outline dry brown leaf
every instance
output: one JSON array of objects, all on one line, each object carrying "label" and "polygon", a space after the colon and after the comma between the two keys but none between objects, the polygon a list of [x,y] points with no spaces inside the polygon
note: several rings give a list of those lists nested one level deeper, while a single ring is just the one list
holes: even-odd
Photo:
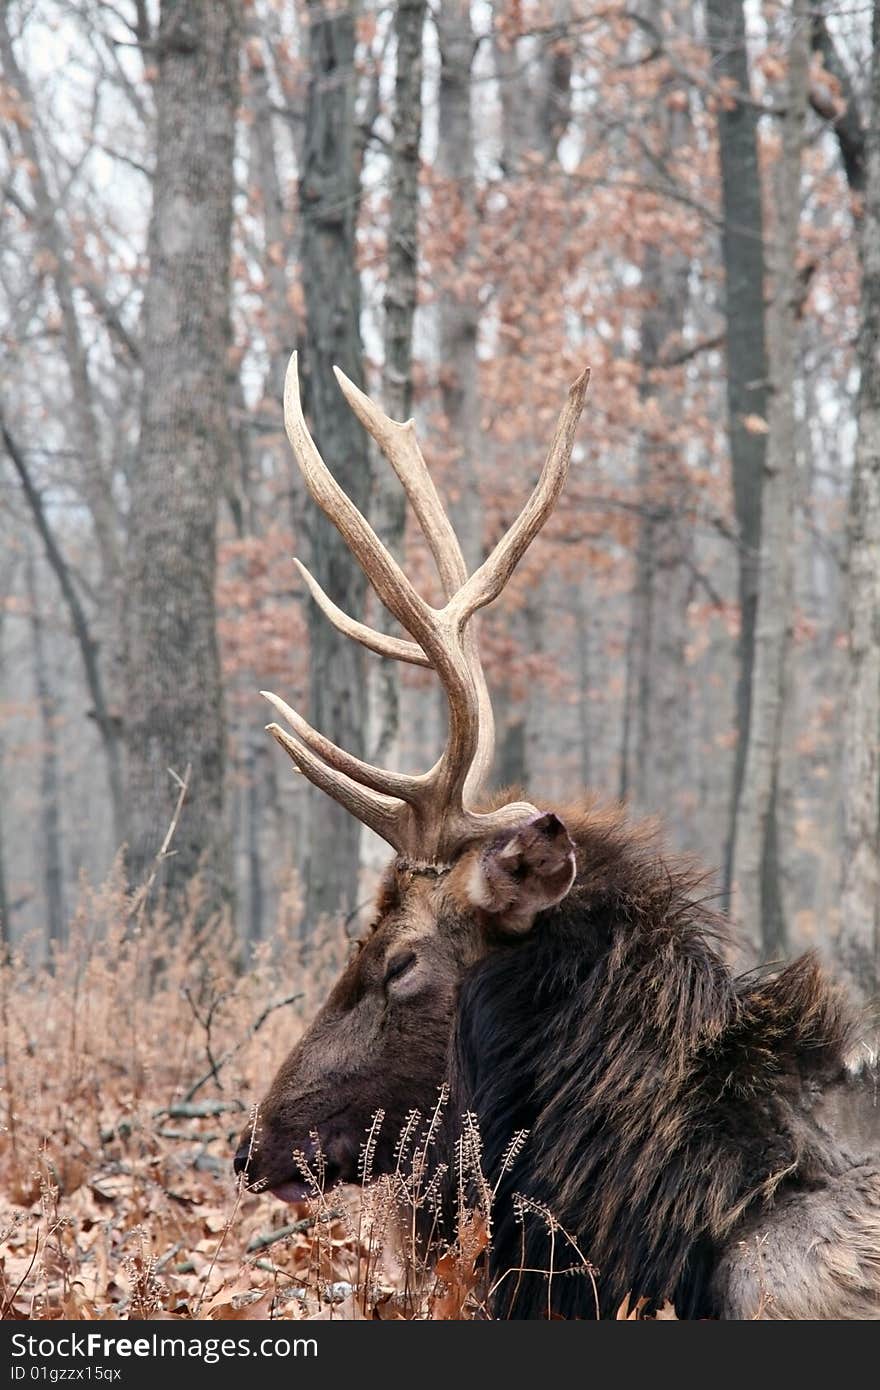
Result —
[{"label": "dry brown leaf", "polygon": [[266,1320],[272,1317],[272,1306],[271,1291],[267,1289],[253,1289],[236,1294],[227,1301],[213,1304],[209,1309],[208,1317],[214,1320]]}]

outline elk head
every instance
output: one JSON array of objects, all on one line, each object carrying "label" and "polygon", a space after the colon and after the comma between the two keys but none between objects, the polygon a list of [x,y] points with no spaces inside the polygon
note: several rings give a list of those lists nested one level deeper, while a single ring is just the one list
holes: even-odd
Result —
[{"label": "elk head", "polygon": [[379,655],[434,669],[449,700],[448,740],[436,764],[426,773],[410,775],[373,766],[335,746],[274,694],[262,692],[292,732],[273,722],[267,728],[305,776],[388,842],[395,852],[380,889],[373,927],[313,1023],[279,1070],[260,1109],[257,1133],[245,1130],[234,1166],[250,1183],[293,1201],[306,1194],[293,1151],[312,1153],[311,1132],[317,1132],[326,1164],[326,1180],[356,1180],[359,1151],[376,1109],[386,1113],[374,1160],[375,1172],[393,1166],[393,1146],[408,1110],[431,1108],[445,1071],[458,990],[465,973],[494,948],[530,930],[538,913],[565,898],[575,878],[574,845],[555,814],[522,801],[478,809],[495,746],[492,710],[471,618],[500,594],[517,563],[552,511],[564,483],[590,374],[586,370],[570,388],[538,483],[521,513],[481,566],[469,577],[462,552],[426,467],[412,423],[393,422],[336,368],[337,380],[349,405],[383,452],[406,492],[436,564],[446,602],[438,609],[425,602],[326,467],[304,423],[294,353],[285,382],[285,421],[288,437],[312,497],[338,528],[383,604],[413,640],[400,639],[372,629],[339,610],[302,563],[297,565],[315,601],[338,629]]}]

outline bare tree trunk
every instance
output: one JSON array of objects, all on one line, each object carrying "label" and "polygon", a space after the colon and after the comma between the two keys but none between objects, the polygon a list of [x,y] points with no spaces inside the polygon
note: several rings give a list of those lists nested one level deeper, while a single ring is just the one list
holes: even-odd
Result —
[{"label": "bare tree trunk", "polygon": [[[639,536],[636,590],[633,601],[633,618],[638,636],[634,765],[628,779],[640,809],[652,813],[664,812],[671,831],[679,838],[684,832],[676,801],[686,764],[687,688],[685,653],[687,642],[687,612],[690,590],[691,524],[688,517],[689,492],[686,471],[674,447],[649,431],[641,441],[641,493],[643,508]],[[689,264],[676,250],[651,247],[647,252],[642,284],[651,300],[642,317],[642,400],[659,398],[661,413],[675,407],[654,377],[664,345],[683,328],[688,292]]]},{"label": "bare tree trunk", "polygon": [[[688,516],[689,491],[686,468],[667,432],[652,426],[650,402],[655,401],[657,417],[675,420],[681,386],[661,370],[664,349],[681,339],[688,305],[690,261],[678,247],[648,244],[642,266],[641,376],[640,393],[647,422],[639,441],[639,498],[641,503],[627,657],[621,790],[628,793],[640,812],[663,813],[666,826],[678,841],[684,836],[680,800],[686,769],[687,679],[685,660],[688,603],[691,587],[692,526]],[[657,100],[658,161],[670,165],[690,136],[691,118],[686,96],[673,72],[663,82]],[[652,27],[671,9],[652,0],[643,0],[641,11]]]},{"label": "bare tree trunk", "polygon": [[858,438],[849,511],[849,664],[845,728],[844,795],[845,831],[840,948],[841,960],[860,993],[871,996],[880,988],[880,3],[876,0],[873,7],[873,52],[871,70],[869,123],[866,133],[866,188],[861,237],[862,287],[859,361]]},{"label": "bare tree trunk", "polygon": [[687,734],[689,714],[689,696],[686,652],[688,637],[688,611],[692,582],[687,563],[690,553],[687,486],[681,478],[676,485],[667,486],[666,495],[645,527],[645,546],[651,550],[647,574],[648,591],[640,596],[644,611],[640,634],[643,643],[639,674],[637,734],[638,740],[633,775],[636,801],[642,811],[664,815],[664,823],[675,842],[680,844],[690,835],[681,798],[687,780]]},{"label": "bare tree trunk", "polygon": [[[500,7],[493,14],[492,47],[502,113],[502,166],[509,176],[519,172],[523,155],[531,151],[541,152],[548,161],[556,158],[559,143],[571,119],[572,44],[567,28],[572,18],[572,0],[552,0],[549,31],[538,38],[520,39],[507,33]],[[531,61],[524,60],[523,48],[526,43],[534,48],[536,41],[541,45],[539,53],[531,55]]]},{"label": "bare tree trunk", "polygon": [[232,900],[232,870],[224,800],[225,726],[215,607],[217,500],[224,482],[231,441],[227,360],[230,344],[230,275],[235,117],[238,97],[239,0],[163,0],[157,39],[157,152],[148,247],[150,267],[144,302],[144,378],[139,459],[132,481],[127,592],[128,628],[126,732],[128,750],[129,872],[134,881],[142,878],[160,843],[178,793],[168,769],[182,775],[188,762],[192,768],[190,798],[175,837],[175,853],[165,867],[165,885],[173,902],[179,902],[195,872],[201,869],[207,912]]},{"label": "bare tree trunk", "polygon": [[288,267],[297,249],[295,237],[288,228],[276,150],[275,121],[264,43],[261,37],[259,18],[253,14],[249,23],[250,39],[247,45],[250,105],[253,113],[251,136],[255,177],[259,187],[264,236],[265,271],[270,299],[266,306],[269,342],[270,364],[266,393],[272,402],[281,403],[286,365],[292,346],[301,339],[301,327],[290,301]]},{"label": "bare tree trunk", "polygon": [[86,348],[75,303],[68,248],[44,168],[43,157],[36,136],[36,110],[27,77],[18,64],[7,26],[8,5],[0,5],[0,58],[4,75],[21,96],[28,112],[28,119],[17,122],[16,127],[33,191],[35,236],[49,254],[52,279],[60,310],[65,360],[70,376],[70,428],[80,459],[83,493],[92,516],[104,584],[115,586],[120,567],[118,518],[114,507],[110,475],[103,461]]},{"label": "bare tree trunk", "polygon": [[567,31],[572,19],[572,0],[554,0],[552,8],[552,32],[544,44],[537,75],[537,126],[541,139],[539,147],[548,159],[555,158],[559,144],[571,121],[572,40]]},{"label": "bare tree trunk", "polygon": [[[300,254],[295,221],[286,207],[279,166],[279,149],[283,137],[270,82],[269,55],[271,48],[266,14],[252,8],[245,16],[246,93],[249,112],[249,177],[261,216],[263,239],[261,263],[268,293],[264,307],[268,364],[260,410],[281,421],[284,376],[292,347],[302,341],[302,329],[291,292],[291,272]],[[278,849],[271,844],[264,830],[271,796],[268,780],[272,769],[272,754],[260,724],[247,717],[237,735],[243,781],[239,821],[243,838],[240,863],[243,886],[244,932],[251,947],[263,938],[274,904],[274,888],[266,867],[279,860]],[[263,468],[266,451],[249,418],[240,374],[235,380],[238,446],[241,528],[250,535],[259,534]],[[305,511],[306,490],[298,470],[289,475],[292,509],[297,524]],[[291,789],[294,801],[306,795],[304,778]],[[291,837],[299,853],[301,836]],[[286,844],[280,857],[286,864],[288,856]],[[302,537],[294,536],[297,547]]]},{"label": "bare tree trunk", "polygon": [[502,6],[496,6],[492,12],[492,52],[501,110],[501,167],[505,177],[515,177],[519,170],[522,156],[530,146],[536,112],[529,87],[527,65],[521,62],[519,52],[520,39],[510,33],[505,22],[507,16]]},{"label": "bare tree trunk", "polygon": [[621,706],[621,723],[617,797],[620,802],[627,803],[632,793],[632,768],[635,731],[634,727],[641,637],[636,596],[647,583],[642,568],[644,562],[640,546],[636,558],[636,589],[631,606],[630,618],[624,655],[624,685]]},{"label": "bare tree trunk", "polygon": [[[469,569],[474,569],[481,559],[481,518],[477,475],[479,420],[479,376],[477,354],[479,311],[472,275],[462,275],[444,291],[439,308],[439,348],[441,397],[451,445],[458,462],[459,496],[450,506],[450,514]],[[436,16],[440,52],[439,111],[437,171],[445,181],[450,207],[450,263],[465,269],[474,257],[477,222],[471,77],[476,44],[472,24],[470,0],[441,0]]]},{"label": "bare tree trunk", "polygon": [[[11,931],[9,898],[6,881],[4,837],[2,807],[0,807],[0,966],[8,961],[11,949]],[[3,770],[3,741],[0,737],[0,774]]]},{"label": "bare tree trunk", "polygon": [[526,737],[527,729],[526,712],[521,704],[514,705],[508,690],[502,689],[495,701],[497,722],[501,733],[497,743],[493,785],[499,788],[523,788],[527,777],[526,756]]},{"label": "bare tree trunk", "polygon": [[43,544],[48,562],[57,580],[69,614],[73,631],[81,656],[86,684],[92,703],[91,715],[97,724],[106,758],[108,783],[112,806],[113,822],[119,842],[124,818],[124,801],[119,719],[110,708],[106,693],[104,679],[98,657],[98,645],[68,567],[49,522],[41,496],[32,479],[23,452],[0,412],[0,431],[6,450],[21,481],[26,501]]},{"label": "bare tree trunk", "polygon": [[261,730],[254,730],[246,744],[244,768],[246,779],[245,832],[246,837],[247,887],[247,935],[249,943],[254,944],[264,937],[265,901],[266,897],[260,835],[263,820],[260,793],[262,780],[261,765],[265,756],[265,741]]},{"label": "bare tree trunk", "polygon": [[384,303],[384,345],[383,400],[386,411],[395,419],[404,420],[411,414],[413,326],[417,300],[418,223],[420,154],[422,119],[422,47],[427,0],[400,0],[394,13],[397,44],[394,125],[391,153],[388,247],[388,269]]},{"label": "bare tree trunk", "polygon": [[[527,680],[523,709],[523,766],[519,782],[526,788],[539,788],[545,786],[549,777],[549,766],[558,755],[558,732],[547,716],[548,709],[547,688],[544,679]],[[534,659],[546,658],[549,649],[547,614],[556,611],[554,577],[545,573],[534,587],[530,588],[519,616],[524,650]]]},{"label": "bare tree trunk", "polygon": [[740,626],[736,713],[737,742],[735,751],[725,863],[725,895],[730,893],[734,836],[748,746],[761,536],[762,491],[767,443],[761,430],[768,410],[768,370],[765,337],[764,287],[765,277],[763,216],[757,146],[757,109],[746,100],[736,100],[736,91],[749,95],[749,74],[743,0],[706,0],[706,25],[715,74],[733,83],[733,95],[717,104],[722,187],[722,251],[725,279],[728,424],[735,512],[739,536],[739,592]]},{"label": "bare tree trunk", "polygon": [[[539,154],[548,166],[554,163],[571,114],[571,45],[565,30],[572,13],[569,0],[554,0],[552,8],[553,31],[535,54],[536,40],[509,33],[500,6],[492,12],[492,49],[501,107],[502,167],[511,186],[535,177],[535,166],[527,165],[525,156]],[[510,688],[499,692],[500,755],[496,778],[498,785],[528,787],[541,777],[545,766],[543,700],[545,695],[539,683],[530,682],[525,699],[520,702]],[[509,620],[512,633],[526,651],[537,652],[544,644],[537,617],[547,607],[547,585],[539,578],[524,607]],[[504,317],[506,296],[503,285],[499,290],[500,313]]]},{"label": "bare tree trunk", "polygon": [[[395,102],[390,163],[390,197],[386,288],[384,300],[384,358],[382,392],[384,409],[394,420],[408,420],[412,409],[412,349],[417,290],[419,181],[422,119],[422,55],[426,0],[400,0],[395,10],[396,60]],[[400,677],[396,662],[370,663],[370,692],[373,734],[370,761],[380,765],[397,766],[400,717]],[[383,458],[378,461],[372,515],[374,529],[392,553],[399,557],[403,548],[406,516],[405,496],[397,478]],[[388,631],[390,620],[382,609],[379,624]]]},{"label": "bare tree trunk", "polygon": [[[308,328],[303,361],[304,402],[316,444],[348,496],[366,513],[369,493],[369,461],[365,434],[343,401],[332,372],[334,362],[358,385],[362,384],[362,351],[360,331],[360,283],[356,255],[356,231],[359,195],[355,114],[355,4],[344,1],[330,10],[319,0],[309,0],[309,72],[305,138],[305,162],[301,177],[302,271]],[[366,726],[365,669],[361,646],[339,636],[313,604],[309,605],[311,722],[332,740],[358,756],[364,756]],[[305,923],[312,927],[322,914],[352,913],[357,903],[360,831],[359,824],[330,798],[311,789]],[[340,607],[357,617],[364,607],[365,580],[335,528],[316,508],[309,509],[310,565],[321,586]]]},{"label": "bare tree trunk", "polygon": [[[8,961],[11,947],[10,901],[7,885],[5,867],[4,814],[4,799],[0,797],[0,967]],[[5,696],[5,680],[4,621],[6,610],[6,582],[4,582],[4,591],[0,596],[0,705],[3,701]],[[0,785],[3,785],[4,769],[4,744],[2,732],[0,727]],[[1,577],[7,582],[8,572]]]},{"label": "bare tree trunk", "polygon": [[809,69],[809,0],[795,0],[791,12],[786,107],[783,119],[778,228],[775,247],[774,299],[771,320],[772,378],[766,475],[764,483],[758,602],[746,765],[735,832],[733,870],[738,916],[766,959],[785,952],[785,925],[775,893],[778,885],[775,845],[775,804],[779,770],[792,599],[792,530],[795,490],[797,439],[794,394],[798,347],[798,286],[796,262],[801,203],[800,194],[802,152]]},{"label": "bare tree trunk", "polygon": [[588,610],[583,586],[579,586],[574,598],[575,612],[577,659],[577,679],[578,683],[577,700],[579,744],[579,774],[581,787],[591,788],[593,776],[593,743],[594,735],[591,705],[593,671],[591,632],[591,616]]},{"label": "bare tree trunk", "polygon": [[46,942],[50,967],[53,959],[53,950],[63,939],[65,925],[63,848],[60,805],[61,783],[58,731],[58,706],[52,690],[43,620],[36,580],[33,556],[29,546],[25,558],[25,579],[28,598],[33,660],[33,677],[41,730],[40,757],[40,815],[46,908]]}]

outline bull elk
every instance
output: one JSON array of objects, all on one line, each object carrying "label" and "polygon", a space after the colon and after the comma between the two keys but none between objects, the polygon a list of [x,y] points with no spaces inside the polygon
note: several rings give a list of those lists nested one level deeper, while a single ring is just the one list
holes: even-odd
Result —
[{"label": "bull elk", "polygon": [[[545,1268],[547,1233],[536,1225],[525,1238],[517,1216],[517,1193],[549,1209],[597,1268],[598,1313],[609,1317],[629,1293],[656,1303],[672,1299],[679,1317],[879,1318],[880,1305],[880,1116],[869,1084],[843,1064],[853,1028],[846,1001],[809,954],[777,970],[734,977],[723,958],[724,919],[707,907],[700,876],[662,857],[650,837],[583,799],[565,807],[485,795],[494,739],[491,706],[471,619],[501,593],[515,566],[554,508],[566,476],[589,376],[585,371],[571,387],[537,485],[519,517],[471,576],[425,464],[412,423],[394,423],[337,370],[341,392],[399,477],[436,564],[446,603],[437,609],[424,600],[324,465],[303,419],[294,357],[285,386],[285,427],[311,495],[339,530],[384,604],[411,640],[378,632],[340,611],[301,564],[300,572],[315,601],[339,630],[381,656],[434,669],[449,700],[448,743],[431,770],[414,776],[376,767],[335,746],[274,694],[265,695],[290,731],[273,722],[268,729],[304,775],[392,846],[369,933],[307,1032],[282,1064],[260,1108],[257,1137],[246,1131],[234,1165],[250,1185],[291,1201],[307,1194],[294,1153],[310,1155],[319,1136],[328,1182],[357,1180],[359,1151],[375,1111],[385,1111],[372,1171],[394,1171],[396,1137],[413,1107],[429,1112],[441,1081],[452,1087],[451,1113],[477,1115],[490,1179],[515,1131],[529,1137],[497,1184],[490,1255],[498,1316],[539,1317],[548,1313],[547,1280],[538,1272],[504,1281],[505,1270]],[[557,1279],[549,1308],[566,1317],[593,1317],[597,1309],[580,1279]]]}]

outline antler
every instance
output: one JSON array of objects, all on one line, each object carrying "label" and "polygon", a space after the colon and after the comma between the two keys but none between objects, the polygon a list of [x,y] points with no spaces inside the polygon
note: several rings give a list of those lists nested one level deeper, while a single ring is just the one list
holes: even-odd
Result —
[{"label": "antler", "polygon": [[414,422],[398,423],[389,418],[337,368],[333,369],[346,400],[394,469],[414,510],[437,567],[447,603],[435,609],[422,598],[356,506],[336,483],[320,456],[303,419],[295,352],[288,365],[284,394],[285,425],[293,451],[312,497],[340,532],[383,604],[414,641],[401,640],[373,629],[341,611],[300,561],[296,563],[317,605],[340,631],[382,656],[432,668],[439,677],[449,703],[449,739],[439,759],[427,773],[410,775],[375,767],[337,747],[274,694],[261,692],[294,732],[295,738],[274,722],[267,727],[303,774],[386,840],[399,853],[425,861],[446,863],[464,842],[509,826],[536,812],[528,803],[511,804],[484,814],[472,809],[491,765],[495,739],[491,704],[470,618],[500,594],[520,558],[551,513],[563,487],[590,374],[586,369],[570,388],[539,481],[522,512],[485,561],[470,577],[456,536],[431,479],[415,435]]}]

